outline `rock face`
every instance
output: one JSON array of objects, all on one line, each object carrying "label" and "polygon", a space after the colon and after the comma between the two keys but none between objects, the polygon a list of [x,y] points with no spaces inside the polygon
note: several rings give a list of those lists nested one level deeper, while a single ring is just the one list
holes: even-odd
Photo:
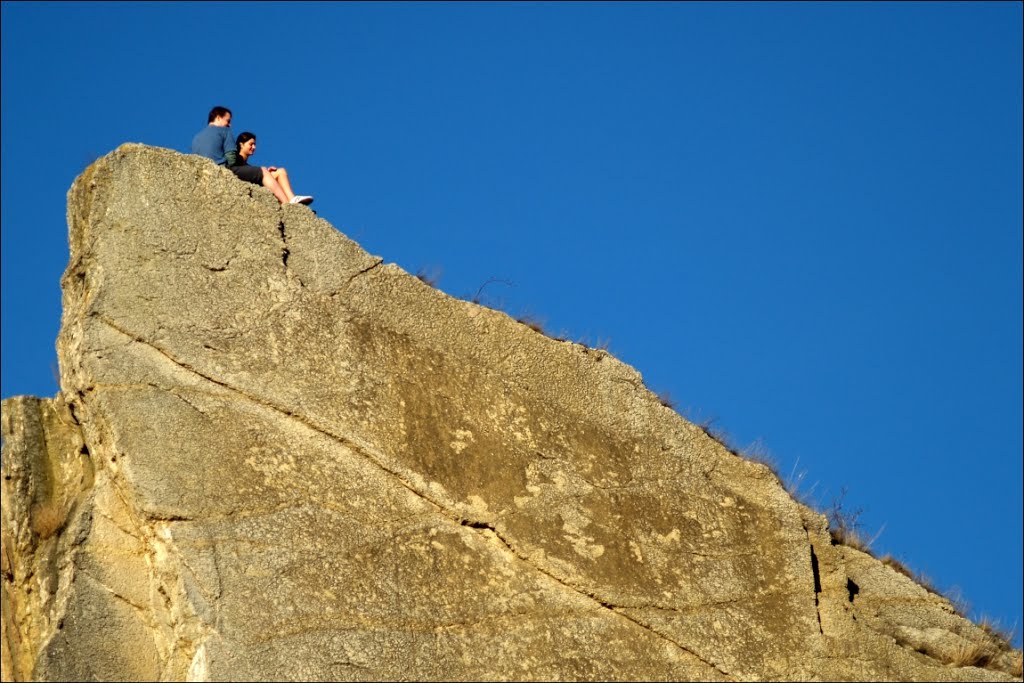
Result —
[{"label": "rock face", "polygon": [[547,338],[495,310],[449,297],[366,252],[303,206],[279,206],[273,196],[199,157],[126,144],[86,170],[69,192],[70,263],[63,278],[64,314],[58,343],[62,390],[55,399],[15,398],[3,402],[3,679],[673,679],[686,680],[833,679],[1012,680],[1015,653],[990,653],[988,668],[949,665],[961,652],[990,646],[987,632],[958,616],[948,602],[863,552],[831,542],[824,517],[793,500],[770,469],[736,456],[646,391],[638,373],[605,352]]}]

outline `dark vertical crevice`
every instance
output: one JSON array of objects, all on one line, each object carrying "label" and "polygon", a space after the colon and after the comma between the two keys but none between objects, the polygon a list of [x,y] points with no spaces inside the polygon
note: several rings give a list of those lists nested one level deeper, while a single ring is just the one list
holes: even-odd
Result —
[{"label": "dark vertical crevice", "polygon": [[287,268],[290,251],[287,246],[287,239],[285,226],[283,221],[279,221],[278,229],[282,239],[283,244],[282,249],[282,258],[283,264],[287,270]]},{"label": "dark vertical crevice", "polygon": [[819,564],[813,545],[810,545],[810,555],[814,586],[814,594],[815,605],[819,628],[819,632],[823,635],[823,631],[821,619],[819,597],[822,590],[821,584]]}]

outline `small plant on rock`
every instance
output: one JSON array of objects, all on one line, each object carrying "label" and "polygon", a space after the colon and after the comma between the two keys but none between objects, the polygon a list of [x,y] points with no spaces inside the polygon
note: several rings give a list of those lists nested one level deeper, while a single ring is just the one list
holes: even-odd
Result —
[{"label": "small plant on rock", "polygon": [[661,405],[674,410],[676,409],[676,403],[667,390],[658,393],[657,397]]},{"label": "small plant on rock", "polygon": [[825,513],[829,523],[829,531],[834,544],[839,544],[848,546],[869,554],[870,543],[864,541],[860,533],[861,528],[860,517],[863,512],[862,508],[850,510],[844,508],[844,500],[848,489],[843,486],[838,497],[833,498],[831,508]]},{"label": "small plant on rock", "polygon": [[542,322],[530,314],[524,314],[517,318],[517,321],[525,325],[536,332],[547,335]]},{"label": "small plant on rock", "polygon": [[723,447],[729,452],[738,457],[742,457],[738,449],[732,445],[731,440],[725,432],[713,426],[715,418],[711,418],[697,425],[709,437]]},{"label": "small plant on rock", "polygon": [[422,268],[416,273],[415,277],[429,286],[436,288],[440,278],[440,274],[438,270],[429,270]]},{"label": "small plant on rock", "polygon": [[975,667],[985,667],[992,662],[997,654],[992,644],[986,641],[976,641],[973,642],[961,644],[954,652],[950,662],[953,666],[960,667],[974,666]]}]

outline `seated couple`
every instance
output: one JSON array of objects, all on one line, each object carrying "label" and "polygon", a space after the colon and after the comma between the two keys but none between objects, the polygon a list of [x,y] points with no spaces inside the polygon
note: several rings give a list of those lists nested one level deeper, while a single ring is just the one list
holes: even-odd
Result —
[{"label": "seated couple", "polygon": [[249,132],[243,132],[234,141],[230,128],[232,114],[230,110],[218,106],[211,110],[208,117],[208,126],[197,134],[192,141],[192,153],[202,155],[231,170],[239,179],[266,187],[271,190],[277,199],[283,204],[310,204],[313,200],[313,196],[297,195],[293,192],[286,169],[272,166],[266,167],[251,166],[246,161],[254,154],[256,146],[256,136]]}]

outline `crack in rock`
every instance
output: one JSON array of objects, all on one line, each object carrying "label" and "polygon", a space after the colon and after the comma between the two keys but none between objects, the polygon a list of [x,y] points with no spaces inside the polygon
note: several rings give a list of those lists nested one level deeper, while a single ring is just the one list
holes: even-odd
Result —
[{"label": "crack in rock", "polygon": [[288,243],[285,224],[283,220],[278,221],[278,229],[283,243],[282,250],[282,261],[285,268],[287,270],[289,255],[290,257],[290,251],[287,245]]},{"label": "crack in rock", "polygon": [[349,277],[341,287],[330,295],[332,297],[336,296],[344,292],[351,284],[357,278],[366,274],[379,267],[383,264],[383,258],[377,258],[375,262],[368,267],[361,270]]},{"label": "crack in rock", "polygon": [[805,534],[807,534],[810,554],[810,558],[814,585],[814,601],[817,620],[820,634],[824,635],[821,613],[820,602],[820,596],[822,592],[822,587],[820,575],[819,561],[815,552],[813,543],[811,542],[809,530],[804,526]]}]

